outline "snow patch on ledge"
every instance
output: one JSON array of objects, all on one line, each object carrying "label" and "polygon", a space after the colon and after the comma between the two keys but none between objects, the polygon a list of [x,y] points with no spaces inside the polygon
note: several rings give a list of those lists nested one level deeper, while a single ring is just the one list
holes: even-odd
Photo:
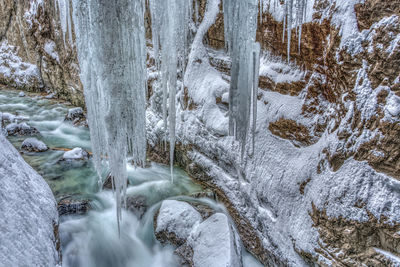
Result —
[{"label": "snow patch on ledge", "polygon": [[4,136],[0,132],[0,239],[0,262],[6,266],[55,266],[60,260],[56,247],[53,224],[58,224],[58,215],[56,207],[56,202],[50,188],[40,175],[35,172],[21,157],[16,149],[8,142]]},{"label": "snow patch on ledge", "polygon": [[0,82],[2,81],[7,83],[13,86],[22,87],[36,85],[38,88],[41,83],[40,73],[38,67],[33,64],[25,62],[17,55],[18,51],[17,47],[9,45],[6,39],[0,43]]}]

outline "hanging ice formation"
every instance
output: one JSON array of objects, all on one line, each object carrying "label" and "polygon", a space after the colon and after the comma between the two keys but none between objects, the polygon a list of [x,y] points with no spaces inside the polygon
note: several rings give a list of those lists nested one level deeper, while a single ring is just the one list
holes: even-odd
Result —
[{"label": "hanging ice formation", "polygon": [[257,96],[259,72],[260,49],[260,45],[255,42],[256,37],[258,10],[258,0],[225,0],[223,5],[226,47],[231,57],[232,62],[231,73],[231,81],[229,95],[229,134],[234,136],[241,143],[241,158],[243,159],[248,131],[250,122],[251,112],[253,115],[253,119],[251,131],[253,136],[253,145],[256,122],[257,104]]},{"label": "hanging ice formation", "polygon": [[[285,30],[287,33],[287,51],[288,63],[290,60],[291,34],[293,27],[295,27],[298,38],[298,50],[300,53],[301,46],[302,24],[306,20],[307,12],[306,14],[307,8],[308,0],[285,0],[284,8],[284,12],[283,41],[284,43],[285,37]],[[295,11],[293,10],[296,6]],[[276,2],[277,0],[273,0]],[[295,25],[294,23],[295,20]]]},{"label": "hanging ice formation", "polygon": [[146,149],[145,115],[146,61],[146,47],[144,21],[145,0],[73,0],[74,17],[79,61],[81,70],[81,78],[84,88],[95,167],[100,175],[104,166],[101,158],[107,158],[115,192],[117,205],[117,217],[119,222],[121,218],[121,204],[124,199],[127,185],[127,178],[126,165],[128,156],[137,165],[143,165],[145,161]]},{"label": "hanging ice formation", "polygon": [[70,8],[71,8],[70,3],[71,5],[70,0],[54,0],[54,2],[55,6],[58,11],[60,18],[61,27],[62,31],[62,36],[65,44],[66,39],[67,39],[72,43],[73,39],[72,38],[72,22]]},{"label": "hanging ice formation", "polygon": [[154,52],[156,61],[156,65],[160,73],[161,79],[161,85],[163,89],[163,117],[165,130],[169,132],[170,152],[171,178],[173,182],[173,164],[175,144],[175,101],[176,95],[178,70],[184,73],[189,47],[189,43],[188,39],[189,33],[189,26],[192,19],[192,1],[186,0],[149,0],[152,23],[152,35]]}]

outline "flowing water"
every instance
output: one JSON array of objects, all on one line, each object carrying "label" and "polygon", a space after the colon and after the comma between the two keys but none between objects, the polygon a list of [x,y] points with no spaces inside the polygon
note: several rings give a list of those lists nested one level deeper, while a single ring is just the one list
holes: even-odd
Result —
[{"label": "flowing water", "polygon": [[[100,191],[96,172],[91,161],[76,165],[69,165],[58,162],[64,152],[51,148],[60,148],[71,149],[75,147],[81,147],[90,152],[89,130],[85,126],[74,127],[71,122],[63,121],[70,106],[46,99],[38,95],[32,95],[28,97],[18,97],[18,92],[9,90],[0,90],[0,112],[6,112],[16,115],[26,115],[28,124],[37,128],[41,133],[35,137],[47,144],[50,150],[39,153],[24,153],[23,157],[31,166],[41,174],[48,183],[57,200],[70,196],[91,200],[91,209],[86,215],[78,215],[60,216],[60,235],[62,247],[63,266],[81,266],[85,267],[96,266],[108,266],[162,267],[178,266],[177,258],[173,253],[175,247],[162,245],[154,238],[153,225],[153,216],[164,199],[182,199],[186,201],[202,201],[215,210],[222,212],[226,212],[223,206],[210,199],[192,199],[192,195],[206,190],[193,182],[186,173],[178,168],[174,169],[174,181],[172,185],[169,167],[153,163],[148,168],[142,169],[136,169],[128,164],[129,186],[127,191],[128,199],[147,207],[147,210],[139,214],[123,209],[119,235],[116,217],[116,207],[113,193],[109,190]],[[244,267],[263,266],[244,250],[243,257]],[[22,136],[11,136],[7,138],[18,148],[26,137]]]}]

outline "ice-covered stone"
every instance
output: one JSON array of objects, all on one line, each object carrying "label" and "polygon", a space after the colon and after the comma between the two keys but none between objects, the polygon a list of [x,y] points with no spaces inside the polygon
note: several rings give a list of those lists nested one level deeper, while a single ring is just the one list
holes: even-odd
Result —
[{"label": "ice-covered stone", "polygon": [[48,150],[49,149],[45,143],[35,138],[28,138],[24,140],[21,145],[21,149],[26,151],[33,152],[43,152]]},{"label": "ice-covered stone", "polygon": [[11,123],[12,122],[16,122],[25,120],[29,120],[29,117],[21,115],[16,115],[9,113],[6,112],[2,113],[0,111],[0,118],[3,122],[7,122]]},{"label": "ice-covered stone", "polygon": [[193,250],[193,265],[196,267],[216,266],[221,267],[231,267],[242,266],[241,261],[240,246],[236,237],[232,229],[227,216],[222,213],[216,213],[200,224],[191,234],[188,241]]},{"label": "ice-covered stone", "polygon": [[31,126],[24,122],[22,123],[12,123],[8,125],[7,124],[6,130],[8,135],[34,135],[39,133],[39,132],[36,128]]},{"label": "ice-covered stone", "polygon": [[66,115],[65,120],[73,121],[74,120],[78,118],[84,118],[84,112],[82,108],[81,107],[77,107],[68,110],[68,114]]},{"label": "ice-covered stone", "polygon": [[64,153],[62,157],[61,161],[78,161],[87,160],[89,157],[89,153],[83,149],[78,147]]},{"label": "ice-covered stone", "polygon": [[194,209],[191,205],[185,202],[173,200],[163,200],[157,219],[156,236],[161,240],[168,240],[177,245],[183,244],[189,236],[194,226],[202,221],[202,218],[199,212]]},{"label": "ice-covered stone", "polygon": [[41,176],[36,173],[22,158],[14,147],[8,142],[4,136],[0,132],[0,223],[1,227],[0,234],[0,266],[56,266],[59,262],[59,255],[56,248],[57,240],[55,235],[56,231],[55,227],[58,223],[58,218],[55,199],[48,185]]},{"label": "ice-covered stone", "polygon": [[22,91],[21,91],[18,96],[21,97],[25,97],[25,93]]}]

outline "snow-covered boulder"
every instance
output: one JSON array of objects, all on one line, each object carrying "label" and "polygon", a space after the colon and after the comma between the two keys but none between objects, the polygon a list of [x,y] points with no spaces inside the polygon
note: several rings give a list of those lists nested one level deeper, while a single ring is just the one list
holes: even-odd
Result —
[{"label": "snow-covered boulder", "polygon": [[31,126],[24,122],[22,123],[12,123],[8,125],[7,124],[6,130],[8,135],[34,135],[39,133],[39,132],[36,128]]},{"label": "snow-covered boulder", "polygon": [[25,93],[22,91],[21,91],[18,96],[21,97],[25,97]]},{"label": "snow-covered boulder", "polygon": [[17,123],[19,121],[29,120],[29,117],[27,116],[20,115],[16,115],[9,113],[5,112],[1,113],[0,111],[0,119],[4,122],[10,123],[13,122]]},{"label": "snow-covered boulder", "polygon": [[235,232],[230,224],[227,216],[222,213],[216,213],[207,219],[191,232],[188,241],[189,246],[193,249],[193,267],[206,267],[210,266],[221,267],[231,267],[242,266],[241,261],[241,248]]},{"label": "snow-covered boulder", "polygon": [[83,149],[78,147],[66,152],[63,155],[60,161],[72,162],[73,161],[84,161],[88,159],[89,157],[89,153]]},{"label": "snow-covered boulder", "polygon": [[45,143],[35,138],[28,138],[24,140],[21,145],[21,149],[26,151],[33,152],[43,152],[48,150],[49,149]]},{"label": "snow-covered boulder", "polygon": [[60,258],[56,247],[58,241],[58,216],[54,197],[48,185],[41,176],[26,163],[15,148],[8,142],[4,136],[0,134],[0,226],[0,266],[55,266],[60,263]]},{"label": "snow-covered boulder", "polygon": [[87,123],[85,115],[83,110],[81,107],[77,107],[75,108],[69,109],[67,114],[65,117],[65,121],[72,121],[75,126],[81,125],[83,126],[87,126]]},{"label": "snow-covered boulder", "polygon": [[190,234],[194,226],[202,221],[202,218],[199,212],[194,209],[191,205],[185,202],[173,200],[164,200],[161,205],[159,213],[157,217],[157,223],[155,231],[156,237],[163,242],[163,241],[167,240],[172,243],[176,245],[181,245],[186,241]]}]

